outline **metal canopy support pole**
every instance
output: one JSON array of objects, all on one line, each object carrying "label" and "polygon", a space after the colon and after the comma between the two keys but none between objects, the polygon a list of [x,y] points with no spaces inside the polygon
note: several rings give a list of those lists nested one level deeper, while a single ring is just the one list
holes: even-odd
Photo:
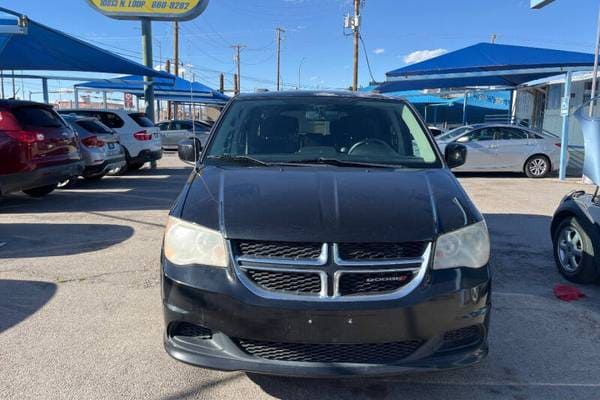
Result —
[{"label": "metal canopy support pole", "polygon": [[[151,21],[148,17],[141,20],[142,30],[142,53],[144,64],[147,68],[153,69],[152,39],[152,28]],[[145,114],[151,121],[155,122],[154,103],[154,92],[152,84],[152,78],[145,75],[144,80],[145,83],[144,88]]]},{"label": "metal canopy support pole", "polygon": [[[48,80],[47,78],[43,78],[42,80],[42,84],[43,98],[44,103],[48,104],[49,102],[49,95],[48,84]],[[14,80],[14,76],[13,74],[13,78]]]},{"label": "metal canopy support pole", "polygon": [[106,111],[108,108],[107,93],[108,92],[104,91],[102,93],[103,105],[103,107]]},{"label": "metal canopy support pole", "polygon": [[463,107],[463,125],[466,125],[467,123],[467,100],[469,92],[467,91],[466,90],[464,94]]},{"label": "metal canopy support pole", "polygon": [[79,89],[76,87],[74,87],[74,100],[75,108],[78,109],[79,109]]},{"label": "metal canopy support pole", "polygon": [[560,168],[559,177],[560,180],[566,180],[566,175],[568,160],[569,131],[569,106],[571,93],[572,73],[570,70],[566,74],[564,90],[563,103],[560,108],[566,107],[566,112],[561,110],[563,120],[562,121],[561,146]]}]

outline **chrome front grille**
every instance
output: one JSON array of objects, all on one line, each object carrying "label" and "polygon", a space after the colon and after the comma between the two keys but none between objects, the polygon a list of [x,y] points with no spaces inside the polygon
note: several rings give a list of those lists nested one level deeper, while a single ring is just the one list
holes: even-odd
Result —
[{"label": "chrome front grille", "polygon": [[422,241],[415,242],[393,243],[343,243],[337,244],[339,258],[347,261],[356,260],[362,261],[369,260],[389,260],[420,257],[423,253],[427,243]]},{"label": "chrome front grille", "polygon": [[317,273],[301,271],[296,272],[292,271],[278,271],[250,268],[243,270],[250,280],[258,286],[271,291],[276,291],[302,295],[309,294],[317,295],[321,294],[322,289],[322,282],[321,275]]},{"label": "chrome front grille", "polygon": [[392,271],[378,271],[374,272],[368,271],[359,272],[347,271],[342,271],[336,281],[338,285],[338,293],[342,296],[349,296],[369,294],[377,294],[395,292],[407,284],[413,279],[414,275],[412,271]]},{"label": "chrome front grille", "polygon": [[322,243],[298,242],[279,242],[257,241],[237,240],[239,241],[232,241],[237,254],[242,257],[293,260],[317,260],[321,254],[322,248]]},{"label": "chrome front grille", "polygon": [[230,241],[230,246],[235,259],[235,270],[242,283],[257,295],[267,298],[342,301],[376,300],[386,298],[399,298],[409,293],[420,284],[426,272],[431,252],[431,243],[423,242],[397,243],[384,244],[378,243],[347,243],[335,244],[243,241]]}]

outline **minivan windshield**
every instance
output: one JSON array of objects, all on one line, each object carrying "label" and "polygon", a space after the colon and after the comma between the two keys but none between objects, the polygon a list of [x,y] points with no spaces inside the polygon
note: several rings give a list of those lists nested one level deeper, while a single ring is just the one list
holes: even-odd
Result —
[{"label": "minivan windshield", "polygon": [[436,168],[442,165],[422,125],[411,108],[403,101],[332,96],[297,96],[299,97],[235,99],[229,106],[206,152],[205,162],[243,162],[248,165],[291,164],[329,164],[341,167],[366,165],[417,168]]}]

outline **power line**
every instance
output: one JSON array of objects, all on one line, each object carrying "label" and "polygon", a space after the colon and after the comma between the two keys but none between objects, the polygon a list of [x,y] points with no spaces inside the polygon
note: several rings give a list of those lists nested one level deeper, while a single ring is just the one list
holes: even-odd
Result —
[{"label": "power line", "polygon": [[369,73],[371,78],[371,82],[375,82],[375,79],[373,74],[372,71],[369,59],[367,50],[362,35],[359,35],[359,38],[362,44],[363,49]]}]

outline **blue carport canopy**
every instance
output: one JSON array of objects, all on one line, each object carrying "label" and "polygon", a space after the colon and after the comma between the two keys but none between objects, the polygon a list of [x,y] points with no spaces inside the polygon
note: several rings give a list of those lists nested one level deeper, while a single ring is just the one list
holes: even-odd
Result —
[{"label": "blue carport canopy", "polygon": [[386,82],[375,89],[380,93],[401,91],[440,88],[498,87],[513,88],[528,82],[572,71],[589,70],[594,64],[594,54],[529,47],[484,43],[480,43],[475,45],[442,55],[428,60],[391,71],[386,74]]},{"label": "blue carport canopy", "polygon": [[[192,82],[169,74],[168,76],[154,79],[153,82],[155,98],[158,100],[174,101],[192,103],[224,103],[228,101],[229,97],[198,82]],[[123,76],[112,79],[91,81],[74,85],[78,89],[87,90],[110,91],[117,91],[129,93],[139,96],[143,96],[144,86],[143,77],[139,76]]]},{"label": "blue carport canopy", "polygon": [[108,51],[92,45],[64,33],[28,19],[20,14],[10,10],[0,7],[0,12],[8,15],[2,16],[0,20],[0,69],[5,70],[74,71],[140,75],[151,76],[161,76],[161,73]]}]

